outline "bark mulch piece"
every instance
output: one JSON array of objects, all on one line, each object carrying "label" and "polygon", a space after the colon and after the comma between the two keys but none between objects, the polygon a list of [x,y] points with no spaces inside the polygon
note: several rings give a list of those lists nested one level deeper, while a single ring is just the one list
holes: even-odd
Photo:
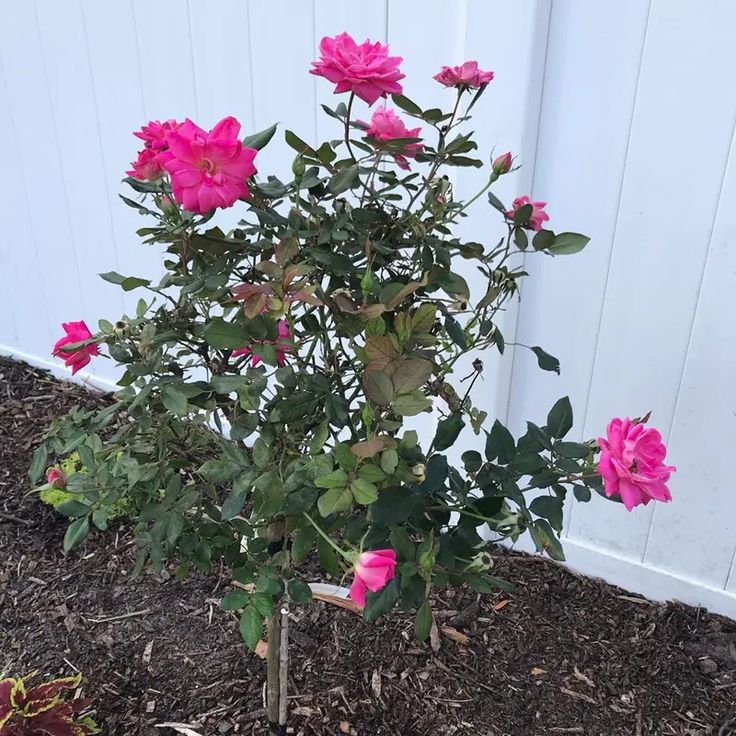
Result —
[{"label": "bark mulch piece", "polygon": [[[682,605],[653,603],[596,580],[579,577],[543,559],[499,551],[495,571],[518,586],[514,595],[479,596],[467,591],[439,591],[433,601],[439,632],[427,646],[414,643],[412,619],[398,612],[371,626],[352,613],[317,603],[292,610],[292,733],[313,736],[340,734],[408,736],[460,735],[531,736],[538,734],[736,736],[733,706],[736,701],[736,622]],[[86,693],[96,697],[98,719],[111,736],[170,735],[178,732],[159,723],[187,724],[197,734],[263,734],[263,663],[240,644],[235,616],[218,610],[217,601],[229,587],[225,574],[194,574],[181,583],[166,573],[127,580],[132,566],[132,539],[125,526],[92,537],[81,554],[65,556],[60,552],[65,522],[28,492],[27,469],[32,449],[50,420],[77,403],[93,404],[101,398],[20,363],[0,360],[0,673],[54,675],[82,670]],[[468,635],[467,645],[447,637]]]}]

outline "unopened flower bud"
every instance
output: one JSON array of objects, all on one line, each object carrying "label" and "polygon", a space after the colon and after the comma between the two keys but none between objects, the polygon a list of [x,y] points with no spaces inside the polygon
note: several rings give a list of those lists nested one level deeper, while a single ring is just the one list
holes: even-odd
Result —
[{"label": "unopened flower bud", "polygon": [[301,154],[294,159],[292,166],[292,172],[297,179],[302,178],[305,172],[305,164]]},{"label": "unopened flower bud", "polygon": [[370,293],[372,290],[375,282],[373,272],[369,269],[367,269],[361,281],[361,290],[365,293]]},{"label": "unopened flower bud", "polygon": [[493,160],[492,167],[493,172],[498,176],[504,175],[510,171],[513,159],[511,152],[506,152]]},{"label": "unopened flower bud", "polygon": [[411,468],[411,471],[419,484],[425,481],[426,475],[426,469],[424,464],[419,463]]},{"label": "unopened flower bud", "polygon": [[54,488],[59,489],[63,489],[66,487],[67,477],[65,473],[60,469],[56,467],[51,467],[46,472],[47,482]]},{"label": "unopened flower bud", "polygon": [[175,216],[178,212],[178,208],[175,202],[166,194],[161,197],[161,202],[160,206],[164,214],[170,217]]}]

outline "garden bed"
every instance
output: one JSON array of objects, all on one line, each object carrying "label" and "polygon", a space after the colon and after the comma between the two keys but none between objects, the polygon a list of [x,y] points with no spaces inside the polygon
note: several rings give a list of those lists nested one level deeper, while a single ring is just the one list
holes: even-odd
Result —
[{"label": "garden bed", "polygon": [[[292,723],[294,734],[422,735],[449,734],[497,735],[570,734],[600,735],[736,734],[726,723],[736,696],[736,622],[681,605],[652,603],[595,580],[579,577],[541,558],[499,551],[495,572],[517,585],[514,595],[481,596],[465,591],[440,591],[435,597],[436,622],[447,630],[425,646],[413,642],[413,619],[397,612],[370,626],[354,614],[319,603],[295,609],[292,627]],[[159,723],[186,723],[199,734],[264,734],[265,727],[262,693],[265,665],[239,642],[236,618],[216,605],[230,584],[223,574],[194,574],[181,583],[166,572],[129,581],[133,552],[131,538],[124,525],[92,536],[80,554],[62,556],[63,519],[28,493],[27,470],[31,451],[51,419],[78,402],[93,403],[100,398],[20,363],[0,359],[0,628],[0,672],[58,674],[79,670],[85,675],[87,693],[96,697],[98,720],[110,736],[177,733]]]}]

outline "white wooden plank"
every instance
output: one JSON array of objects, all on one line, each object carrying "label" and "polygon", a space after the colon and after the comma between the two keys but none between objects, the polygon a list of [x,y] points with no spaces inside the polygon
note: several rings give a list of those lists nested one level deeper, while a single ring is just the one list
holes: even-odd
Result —
[{"label": "white wooden plank", "polygon": [[[551,227],[557,231],[576,230],[592,237],[585,252],[571,257],[552,258],[531,254],[524,263],[530,274],[523,284],[516,341],[529,346],[539,345],[561,360],[562,375],[541,371],[533,354],[522,348],[516,350],[509,399],[509,423],[516,432],[523,431],[527,420],[544,423],[547,411],[560,396],[569,395],[577,418],[573,434],[581,440],[618,206],[649,7],[647,3],[635,0],[613,4],[564,1],[554,3],[550,24],[546,72],[534,178],[534,196],[547,201]],[[566,520],[570,522],[573,504],[568,504]]]},{"label": "white wooden plank", "polygon": [[[309,74],[310,62],[315,58],[314,37],[314,0],[293,3],[288,0],[273,0],[267,3],[249,0],[250,37],[255,127],[259,130],[279,122],[279,130],[275,139],[257,158],[260,174],[273,174],[291,178],[291,164],[296,153],[283,142],[284,129],[290,129],[307,142],[316,142],[315,77]],[[285,19],[289,22],[274,22],[275,18]]]},{"label": "white wooden plank", "polygon": [[[710,250],[702,284],[669,441],[669,453],[678,465],[673,503],[654,508],[651,534],[644,559],[646,563],[676,572],[718,587],[725,587],[736,547],[736,515],[724,513],[734,502],[733,487],[727,479],[736,477],[736,457],[730,452],[724,452],[724,439],[736,437],[736,322],[727,316],[736,312],[736,291],[734,287],[736,271],[736,215],[731,204],[736,200],[736,142],[732,147],[711,240]],[[674,549],[687,550],[687,554],[673,554]]]},{"label": "white wooden plank", "polygon": [[51,331],[47,303],[54,289],[44,282],[40,266],[38,247],[30,221],[32,216],[28,195],[28,187],[20,161],[20,151],[4,71],[2,57],[0,52],[0,138],[5,142],[4,173],[0,180],[0,197],[7,211],[15,214],[5,219],[3,226],[3,237],[0,241],[0,282],[4,296],[2,310],[5,314],[1,324],[0,342],[10,346],[22,344],[27,349],[39,355],[48,355],[56,338],[57,324]]},{"label": "white wooden plank", "polygon": [[[54,61],[47,66],[50,100],[52,105],[61,166],[67,198],[67,208],[79,269],[80,281],[83,286],[88,324],[93,331],[100,316],[117,319],[123,308],[122,292],[99,278],[98,273],[119,269],[116,242],[106,184],[103,151],[81,5],[77,2],[61,5],[51,0],[37,0],[36,7],[41,43],[46,57]],[[113,367],[108,361],[95,361],[91,369],[96,371]],[[58,28],[67,27],[66,33],[59,35]]]},{"label": "white wooden plank", "polygon": [[[636,416],[652,408],[653,424],[668,434],[680,378],[731,135],[736,105],[733,95],[714,94],[713,90],[729,88],[729,71],[736,61],[736,51],[729,28],[736,22],[736,6],[725,1],[702,4],[683,3],[676,13],[667,4],[652,4],[612,257],[585,426],[586,436],[603,431],[610,416]],[[629,514],[619,505],[596,503],[575,508],[570,535],[641,560],[650,524],[651,506]],[[683,157],[674,154],[697,130],[697,170],[690,175],[683,168]],[[676,476],[672,484],[675,498],[682,490]],[[670,457],[676,465],[683,458]],[[677,559],[670,560],[676,570]]]},{"label": "white wooden plank", "polygon": [[[28,196],[28,218],[18,223],[30,232],[39,249],[38,269],[49,310],[47,321],[55,324],[54,335],[63,336],[59,323],[63,320],[75,320],[88,318],[68,213],[68,199],[60,164],[55,118],[49,97],[45,53],[40,43],[33,2],[14,6],[13,23],[0,23],[0,44],[4,74],[13,122],[17,158],[20,163]],[[49,355],[54,341],[42,345],[34,339],[41,355]],[[25,279],[35,278],[28,270],[18,270],[15,275],[25,284]],[[38,292],[27,297],[21,304],[38,297]],[[31,335],[35,327],[26,323],[25,327]],[[27,235],[18,242],[28,241]]]}]

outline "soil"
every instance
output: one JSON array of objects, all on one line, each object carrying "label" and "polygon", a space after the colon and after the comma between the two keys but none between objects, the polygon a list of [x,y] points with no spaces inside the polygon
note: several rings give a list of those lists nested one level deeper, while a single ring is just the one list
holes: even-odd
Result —
[{"label": "soil", "polygon": [[[516,584],[516,593],[480,596],[465,590],[438,592],[434,604],[438,625],[456,638],[469,637],[464,645],[441,634],[425,646],[413,642],[413,620],[397,612],[370,626],[353,613],[319,603],[293,609],[290,733],[316,736],[339,734],[409,736],[431,735],[532,736],[539,734],[736,736],[736,622],[682,605],[653,603],[593,579],[581,577],[543,559],[498,550],[495,572]],[[19,362],[0,359],[0,673],[55,675],[80,670],[85,676],[85,694],[94,696],[102,732],[114,736],[266,733],[263,705],[264,662],[242,646],[233,614],[222,612],[216,604],[229,587],[226,573],[194,574],[181,583],[168,575],[145,574],[131,582],[132,538],[124,525],[90,538],[81,554],[61,554],[64,520],[29,493],[27,470],[31,452],[51,418],[77,403],[94,404],[100,397]],[[178,722],[178,731],[160,724]]]}]

